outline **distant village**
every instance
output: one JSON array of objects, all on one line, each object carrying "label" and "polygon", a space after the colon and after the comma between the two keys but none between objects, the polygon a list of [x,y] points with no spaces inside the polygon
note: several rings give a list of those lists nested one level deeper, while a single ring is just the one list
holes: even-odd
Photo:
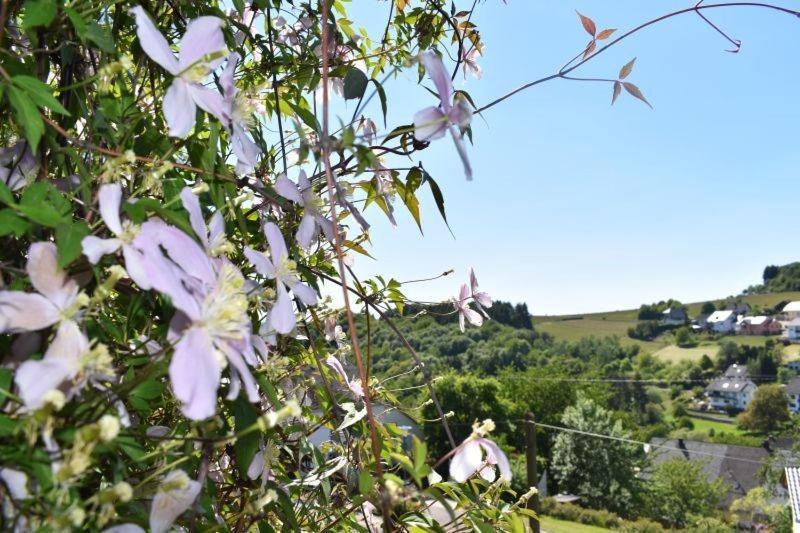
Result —
[{"label": "distant village", "polygon": [[[751,307],[746,303],[735,303],[728,309],[699,314],[690,320],[684,308],[673,307],[665,310],[661,322],[664,326],[681,326],[690,323],[694,332],[710,332],[722,335],[751,335],[774,336],[787,343],[800,343],[800,301],[792,301],[785,304],[780,311],[772,316],[762,315],[750,315]],[[711,381],[706,388],[705,399],[697,405],[700,409],[730,412],[746,410],[758,385],[749,376],[747,366],[734,364],[729,367],[724,374]],[[788,409],[794,413],[800,413],[800,377],[795,377],[784,385],[788,399]],[[789,361],[785,366],[796,375],[800,372],[800,360]],[[775,381],[776,376],[758,376],[759,383]]]}]

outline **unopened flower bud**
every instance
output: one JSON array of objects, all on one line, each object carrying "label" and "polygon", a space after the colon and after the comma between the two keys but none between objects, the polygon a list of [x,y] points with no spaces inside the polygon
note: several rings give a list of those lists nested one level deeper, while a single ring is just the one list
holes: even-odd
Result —
[{"label": "unopened flower bud", "polygon": [[112,415],[104,415],[98,422],[99,430],[100,428],[99,437],[104,442],[108,442],[116,438],[119,433],[120,427],[120,423],[118,418]]}]

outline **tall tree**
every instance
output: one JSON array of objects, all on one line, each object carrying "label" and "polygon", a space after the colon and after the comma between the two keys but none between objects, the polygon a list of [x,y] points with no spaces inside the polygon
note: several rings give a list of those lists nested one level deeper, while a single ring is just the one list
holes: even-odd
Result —
[{"label": "tall tree", "polygon": [[788,410],[788,397],[782,387],[776,384],[769,384],[758,387],[752,400],[745,411],[739,415],[739,425],[744,429],[762,432],[769,432],[775,430],[782,424],[790,420],[790,414]]},{"label": "tall tree", "polygon": [[578,433],[582,432],[603,435],[615,438],[630,438],[630,433],[624,430],[620,421],[612,418],[612,413],[579,393],[576,403],[565,410],[561,420],[562,426],[575,430],[559,432],[555,438],[551,469],[560,491],[576,494],[587,504],[593,507],[605,508],[617,512],[627,512],[637,498],[637,473],[643,465],[644,458],[641,450],[631,444]]}]

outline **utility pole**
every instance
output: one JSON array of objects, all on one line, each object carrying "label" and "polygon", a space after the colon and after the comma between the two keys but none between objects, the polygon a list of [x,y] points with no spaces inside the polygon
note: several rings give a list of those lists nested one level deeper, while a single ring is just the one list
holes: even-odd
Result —
[{"label": "utility pole", "polygon": [[[529,487],[538,488],[537,456],[536,435],[536,427],[533,413],[528,412],[525,421],[526,451],[527,481]],[[531,517],[529,520],[530,524],[530,531],[534,533],[540,533],[539,508],[539,496],[537,491],[527,502],[527,508],[536,512],[536,518]]]}]

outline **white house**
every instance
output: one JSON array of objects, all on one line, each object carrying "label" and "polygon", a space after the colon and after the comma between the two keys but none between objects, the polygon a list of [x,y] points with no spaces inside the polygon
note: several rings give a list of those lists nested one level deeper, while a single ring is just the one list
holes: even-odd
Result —
[{"label": "white house", "polygon": [[725,310],[723,311],[716,311],[707,318],[707,322],[708,326],[712,331],[720,333],[728,333],[733,331],[736,323],[737,317],[733,311],[729,310]]},{"label": "white house", "polygon": [[722,410],[729,408],[733,408],[739,410],[744,410],[750,402],[757,387],[755,383],[748,379],[725,377],[714,379],[706,388],[705,393],[710,405],[713,409]]},{"label": "white house", "polygon": [[790,504],[792,515],[792,533],[800,533],[800,467],[785,467],[785,480],[790,499]]},{"label": "white house", "polygon": [[782,312],[785,316],[787,320],[791,320],[795,319],[800,318],[800,301],[792,301],[787,304],[783,307]]},{"label": "white house", "polygon": [[800,378],[794,378],[787,383],[785,387],[785,391],[789,399],[788,407],[791,412],[800,413]]},{"label": "white house", "polygon": [[800,342],[800,318],[795,318],[790,321],[783,324],[785,328],[783,336],[790,341],[795,342]]}]

